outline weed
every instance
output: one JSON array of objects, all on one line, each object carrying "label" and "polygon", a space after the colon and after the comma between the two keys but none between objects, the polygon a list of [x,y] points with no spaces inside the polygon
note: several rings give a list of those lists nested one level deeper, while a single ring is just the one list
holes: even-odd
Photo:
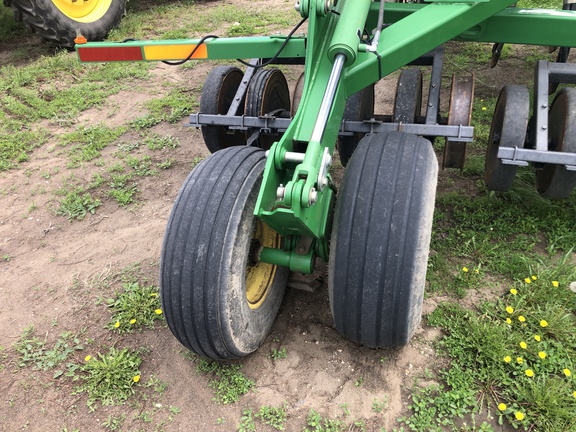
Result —
[{"label": "weed", "polygon": [[134,199],[138,192],[137,186],[135,182],[128,183],[128,181],[131,177],[128,173],[123,175],[111,175],[110,187],[111,189],[108,193],[109,196],[115,200],[121,206],[126,206],[134,202]]},{"label": "weed", "polygon": [[166,159],[162,162],[156,164],[157,167],[163,170],[165,170],[171,168],[176,161],[175,159],[171,158],[167,159]]},{"label": "weed", "polygon": [[442,304],[428,318],[428,324],[441,327],[448,333],[440,343],[439,350],[452,358],[451,368],[440,372],[441,377],[448,387],[442,385],[428,387],[413,395],[412,416],[402,420],[413,430],[435,430],[441,425],[452,424],[454,418],[473,412],[477,409],[477,394],[489,396],[497,407],[500,424],[506,419],[515,427],[546,431],[569,430],[573,425],[573,414],[576,409],[575,388],[572,376],[576,354],[576,319],[574,315],[576,304],[573,293],[565,288],[576,276],[576,268],[568,259],[571,255],[567,253],[554,269],[542,268],[511,284],[508,294],[497,300],[480,304],[477,312],[464,309],[457,305]]},{"label": "weed", "polygon": [[124,414],[117,416],[113,416],[109,415],[106,421],[105,420],[102,424],[105,428],[111,430],[109,431],[113,431],[120,430],[126,418],[126,414]]},{"label": "weed", "polygon": [[259,410],[255,415],[255,417],[261,420],[261,421],[277,430],[284,430],[285,428],[286,416],[287,418],[286,410],[287,406],[285,404],[280,407],[266,406],[262,406]]},{"label": "weed", "polygon": [[112,317],[108,327],[121,333],[130,332],[144,327],[153,328],[155,321],[163,319],[157,287],[151,286],[142,286],[137,282],[128,282],[123,284],[123,292],[117,295],[116,299],[107,299],[107,306],[112,310]]},{"label": "weed", "polygon": [[253,416],[253,412],[249,409],[245,409],[242,413],[241,422],[238,429],[238,432],[255,432],[256,428]]},{"label": "weed", "polygon": [[101,156],[101,151],[107,146],[113,142],[121,135],[125,132],[125,128],[121,127],[114,129],[109,128],[103,125],[80,128],[80,129],[65,135],[61,139],[61,144],[66,145],[73,144],[69,150],[69,154],[71,161],[69,167],[76,167],[83,163],[97,158]]},{"label": "weed", "polygon": [[170,135],[165,136],[161,136],[153,134],[148,136],[144,140],[144,142],[150,150],[173,149],[179,146],[179,140],[176,138]]},{"label": "weed", "polygon": [[135,352],[126,348],[121,350],[111,347],[106,354],[99,354],[94,358],[89,358],[81,369],[82,373],[81,377],[84,382],[78,390],[80,392],[86,392],[88,395],[88,405],[92,410],[96,408],[96,404],[99,400],[102,405],[112,405],[121,403],[128,399],[134,392],[134,386],[140,379],[140,373],[139,369],[141,362],[140,356]]},{"label": "weed", "polygon": [[152,375],[149,380],[149,381],[144,384],[144,386],[149,388],[153,388],[154,391],[160,395],[164,394],[165,391],[168,386],[168,384],[167,383],[162,381],[153,375]]},{"label": "weed", "polygon": [[243,367],[239,364],[222,364],[215,362],[210,362],[203,359],[199,359],[197,367],[199,372],[207,373],[216,377],[210,380],[209,386],[215,391],[215,400],[220,403],[225,404],[230,404],[238,401],[240,397],[248,392],[255,386],[255,382],[244,375],[240,370]]},{"label": "weed", "polygon": [[285,359],[287,356],[286,348],[284,347],[282,347],[282,348],[278,350],[274,348],[271,351],[271,357],[275,360]]},{"label": "weed", "polygon": [[[84,346],[80,341],[79,336],[69,332],[64,332],[60,336],[54,343],[49,345],[46,339],[40,339],[35,335],[35,331],[33,326],[26,328],[15,348],[19,356],[19,366],[22,367],[32,366],[36,369],[45,371],[55,369],[57,369],[52,378],[57,378],[63,375],[69,377],[74,377],[79,367],[76,363],[70,361],[66,362],[75,352],[84,350]],[[64,368],[58,368],[65,362]]]},{"label": "weed", "polygon": [[7,254],[4,254],[2,257],[3,260],[7,262],[11,260],[11,255]]},{"label": "weed", "polygon": [[81,186],[74,189],[74,190],[67,192],[65,196],[60,203],[60,207],[56,210],[56,214],[65,216],[70,220],[74,219],[81,220],[89,213],[94,214],[97,208],[101,205],[101,201],[98,199],[93,197],[90,193],[85,191]]},{"label": "weed", "polygon": [[387,407],[388,403],[388,399],[386,396],[381,400],[375,399],[372,403],[372,410],[377,413],[379,413],[383,411]]},{"label": "weed", "polygon": [[149,176],[157,174],[157,170],[151,169],[152,162],[150,156],[145,155],[141,158],[133,157],[128,157],[126,161],[127,165],[131,167],[136,175],[141,176]]},{"label": "weed", "polygon": [[361,387],[363,385],[364,381],[364,377],[362,377],[358,378],[355,382],[355,386],[357,387]]},{"label": "weed", "polygon": [[323,418],[319,413],[314,410],[311,410],[307,418],[307,427],[303,430],[306,432],[343,432],[346,428],[345,423],[340,420]]}]

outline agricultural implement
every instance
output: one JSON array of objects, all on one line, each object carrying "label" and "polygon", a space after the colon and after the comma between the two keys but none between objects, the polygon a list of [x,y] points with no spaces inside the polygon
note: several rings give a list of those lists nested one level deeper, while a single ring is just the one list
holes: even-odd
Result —
[{"label": "agricultural implement", "polygon": [[[497,63],[503,43],[560,46],[559,62],[540,61],[536,66],[533,103],[525,86],[504,86],[496,105],[486,156],[485,182],[489,190],[508,190],[519,166],[535,167],[537,187],[542,196],[557,199],[567,197],[576,185],[576,88],[558,88],[558,84],[576,83],[576,66],[565,63],[569,47],[576,47],[576,3],[566,0],[563,10],[517,9],[510,0],[440,0],[426,4],[373,2],[369,0],[300,0],[295,7],[308,25],[306,36],[295,36],[298,26],[287,36],[224,38],[207,36],[199,40],[131,41],[120,43],[89,43],[76,46],[81,61],[165,61],[176,65],[188,60],[253,58],[243,72],[235,66],[218,66],[206,77],[199,113],[190,115],[190,125],[200,127],[211,155],[199,164],[186,179],[175,202],[165,233],[161,263],[161,296],[167,324],[181,343],[199,355],[214,359],[238,358],[254,351],[263,343],[279,308],[290,271],[307,274],[313,271],[316,257],[328,262],[329,296],[336,329],[347,338],[373,348],[407,345],[420,321],[437,180],[438,162],[430,141],[440,136],[446,140],[442,166],[462,169],[467,143],[474,139],[470,119],[474,86],[473,77],[453,78],[449,115],[442,118],[439,108],[444,43],[450,40],[494,43],[493,63]],[[399,77],[392,115],[374,114],[374,83],[406,65]],[[265,67],[271,64],[304,64],[304,71],[292,93],[281,70]],[[338,191],[330,171],[336,147],[346,171]],[[424,98],[421,67],[431,67],[428,95]]]}]

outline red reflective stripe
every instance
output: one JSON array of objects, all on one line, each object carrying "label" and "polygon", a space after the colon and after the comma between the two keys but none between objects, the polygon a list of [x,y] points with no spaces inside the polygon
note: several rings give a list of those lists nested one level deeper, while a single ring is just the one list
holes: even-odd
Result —
[{"label": "red reflective stripe", "polygon": [[143,60],[142,50],[141,47],[124,47],[121,46],[117,47],[99,47],[95,48],[81,47],[77,48],[80,61],[85,62],[98,62],[121,61],[139,61]]}]

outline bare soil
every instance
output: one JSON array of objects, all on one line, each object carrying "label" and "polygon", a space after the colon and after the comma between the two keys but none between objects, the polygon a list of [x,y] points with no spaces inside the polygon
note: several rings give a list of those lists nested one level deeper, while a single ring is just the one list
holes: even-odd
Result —
[{"label": "bare soil", "polygon": [[[190,87],[195,97],[211,66],[204,64],[192,69],[175,69],[159,63],[152,72],[154,80],[129,92],[122,92],[109,98],[105,107],[84,112],[72,126],[42,124],[54,138],[36,151],[17,169],[0,173],[0,344],[0,431],[28,430],[37,431],[103,430],[109,416],[128,415],[122,430],[236,431],[243,409],[287,403],[287,431],[302,431],[311,408],[328,417],[343,419],[349,423],[365,418],[367,431],[392,430],[406,410],[410,387],[418,380],[426,380],[426,369],[437,370],[443,361],[436,357],[432,342],[441,335],[437,329],[421,326],[412,342],[404,348],[385,350],[368,349],[345,340],[334,329],[329,305],[324,266],[320,264],[317,271],[323,285],[314,293],[288,289],[279,314],[267,340],[259,350],[241,361],[245,374],[256,382],[255,388],[234,405],[216,404],[207,376],[197,373],[195,363],[183,356],[184,350],[164,325],[157,325],[155,329],[120,336],[104,328],[110,319],[110,313],[101,301],[120,289],[122,272],[130,272],[157,285],[159,259],[163,234],[173,201],[195,158],[208,156],[199,131],[165,122],[153,128],[154,132],[179,138],[181,145],[175,149],[152,154],[153,162],[160,162],[170,156],[177,163],[155,176],[138,179],[139,202],[124,209],[108,198],[94,215],[72,222],[55,214],[58,198],[53,193],[71,173],[87,181],[102,168],[90,163],[72,170],[66,168],[66,155],[55,148],[58,136],[73,127],[103,123],[110,126],[124,125],[145,113],[144,102],[157,96],[162,91],[161,82]],[[136,396],[123,405],[88,411],[86,394],[74,394],[77,383],[52,379],[52,372],[18,367],[18,357],[13,346],[29,326],[34,326],[38,336],[54,342],[64,331],[81,332],[94,341],[74,358],[81,363],[85,355],[113,346],[119,347],[146,348],[141,369],[143,383],[153,376],[168,384],[164,394],[138,387]],[[393,79],[379,85],[379,109],[387,110],[393,97],[395,83]],[[486,95],[494,94],[510,77],[509,72],[497,72],[500,83],[480,83]],[[445,187],[464,191],[470,181],[443,171],[440,178],[452,177]],[[286,359],[271,359],[270,350],[286,347]],[[381,413],[371,409],[374,400],[389,402]],[[425,312],[430,312],[442,298],[426,299]],[[129,143],[139,138],[133,133],[126,133],[118,142]],[[117,148],[111,146],[103,151],[103,160],[110,158]],[[33,47],[38,41],[31,35],[24,43]],[[288,71],[289,82],[294,83],[299,74]],[[182,412],[172,415],[169,407],[178,407]],[[273,430],[259,423],[258,430]],[[0,55],[3,64],[7,57]]]}]

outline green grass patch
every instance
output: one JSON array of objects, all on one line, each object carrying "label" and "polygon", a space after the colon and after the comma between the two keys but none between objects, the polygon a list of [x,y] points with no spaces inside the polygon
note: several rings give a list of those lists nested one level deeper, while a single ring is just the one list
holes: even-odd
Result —
[{"label": "green grass patch", "polygon": [[70,147],[68,151],[70,160],[69,167],[76,167],[85,162],[91,161],[101,156],[103,149],[117,140],[126,130],[124,127],[112,128],[102,125],[83,127],[73,132],[63,135],[60,140],[61,145]]},{"label": "green grass patch", "polygon": [[555,268],[534,267],[533,274],[527,273],[509,285],[509,292],[498,300],[482,303],[476,310],[467,310],[456,304],[442,304],[428,318],[428,325],[441,327],[447,335],[439,342],[439,351],[451,358],[451,366],[438,373],[444,384],[425,388],[412,395],[412,415],[403,420],[411,430],[443,430],[442,426],[454,424],[455,418],[479,411],[483,406],[496,415],[500,424],[507,420],[517,429],[546,431],[571,430],[576,426],[576,382],[574,378],[576,353],[576,294],[567,287],[576,279],[576,266],[568,262],[568,253]]},{"label": "green grass patch", "polygon": [[[223,404],[231,404],[239,401],[242,396],[254,388],[255,382],[247,377],[241,372],[242,364],[227,364],[209,361],[202,359],[198,359],[197,367],[197,371],[207,374],[211,376],[209,387],[213,389],[215,393],[214,401]],[[195,360],[194,355],[192,358]]]},{"label": "green grass patch", "polygon": [[136,282],[127,282],[123,284],[123,291],[114,298],[107,299],[107,305],[112,312],[111,320],[107,327],[120,333],[132,332],[137,329],[148,328],[153,328],[156,321],[162,320],[163,318],[158,292],[158,288],[153,286],[143,286]]}]

